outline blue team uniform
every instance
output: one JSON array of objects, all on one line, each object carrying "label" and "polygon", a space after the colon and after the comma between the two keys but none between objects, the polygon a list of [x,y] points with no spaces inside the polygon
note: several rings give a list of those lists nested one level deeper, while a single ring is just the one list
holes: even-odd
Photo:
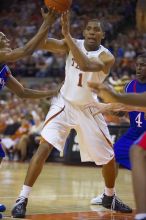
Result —
[{"label": "blue team uniform", "polygon": [[[129,150],[130,148],[134,143],[146,130],[146,113],[142,112],[132,111],[133,112],[129,112],[130,123],[130,127],[129,128],[126,132],[114,145],[115,156],[117,163],[118,163],[126,168],[131,170],[131,167],[129,155]],[[133,80],[126,86],[125,91],[127,93],[141,93],[146,92],[146,83],[141,83],[136,80]]]},{"label": "blue team uniform", "polygon": [[[0,72],[0,90],[2,90],[6,83],[9,76],[11,72],[8,66],[6,65],[1,65]],[[4,153],[1,143],[1,139],[0,142],[0,158],[5,157],[5,151]]]}]

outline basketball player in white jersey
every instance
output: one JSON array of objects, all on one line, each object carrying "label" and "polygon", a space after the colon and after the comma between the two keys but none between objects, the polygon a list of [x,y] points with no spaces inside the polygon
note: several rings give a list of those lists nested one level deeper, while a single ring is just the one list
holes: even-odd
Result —
[{"label": "basketball player in white jersey", "polygon": [[125,212],[132,212],[132,210],[115,196],[115,190],[114,188],[116,175],[114,155],[110,135],[105,120],[101,114],[94,116],[97,111],[96,100],[93,95],[88,86],[86,81],[94,81],[102,83],[108,74],[114,62],[114,57],[106,48],[101,45],[101,41],[104,36],[100,22],[96,20],[92,20],[88,21],[83,34],[84,34],[85,40],[75,40],[70,36],[69,27],[68,14],[65,13],[62,17],[62,32],[64,36],[64,40],[48,39],[42,43],[41,48],[50,51],[60,53],[66,53],[67,55],[65,71],[66,75],[64,84],[61,89],[58,97],[53,98],[51,107],[46,117],[46,120],[41,134],[42,138],[39,148],[33,157],[30,163],[23,187],[17,200],[12,210],[12,216],[18,218],[25,217],[27,203],[29,194],[34,184],[42,169],[45,162],[53,147],[62,152],[65,144],[66,139],[71,129],[74,128],[77,132],[79,142],[81,158],[82,161],[93,161],[98,165],[103,165],[103,174],[105,182],[105,192],[102,204],[104,207],[118,211]]}]

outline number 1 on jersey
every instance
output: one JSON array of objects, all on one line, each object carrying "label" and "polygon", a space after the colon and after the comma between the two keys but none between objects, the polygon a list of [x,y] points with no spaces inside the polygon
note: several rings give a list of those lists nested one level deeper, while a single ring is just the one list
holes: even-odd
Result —
[{"label": "number 1 on jersey", "polygon": [[82,75],[84,74],[80,73],[79,72],[79,77],[78,86],[82,87]]}]

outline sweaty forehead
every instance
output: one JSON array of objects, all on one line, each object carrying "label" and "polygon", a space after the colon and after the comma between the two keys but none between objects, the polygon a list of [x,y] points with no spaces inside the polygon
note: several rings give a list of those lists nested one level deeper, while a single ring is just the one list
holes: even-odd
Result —
[{"label": "sweaty forehead", "polygon": [[86,27],[90,26],[92,27],[96,27],[100,29],[101,29],[101,27],[100,22],[96,21],[89,21],[86,26]]}]

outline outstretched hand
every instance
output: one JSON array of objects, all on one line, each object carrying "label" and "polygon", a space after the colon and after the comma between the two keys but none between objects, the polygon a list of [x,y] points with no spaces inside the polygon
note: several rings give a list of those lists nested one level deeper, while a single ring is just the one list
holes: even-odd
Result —
[{"label": "outstretched hand", "polygon": [[117,102],[116,95],[112,88],[111,88],[108,86],[104,84],[100,84],[92,82],[88,82],[88,86],[90,87],[93,92],[94,92],[106,102],[108,103],[111,102],[111,103],[113,102]]},{"label": "outstretched hand", "polygon": [[70,22],[69,15],[70,17],[69,11],[64,12],[61,16],[61,21],[62,29],[62,33],[64,36],[65,38],[70,32]]},{"label": "outstretched hand", "polygon": [[97,104],[97,109],[98,109],[96,113],[95,112],[93,116],[94,116],[100,113],[105,114],[115,114],[116,111],[116,113],[119,112],[127,112],[127,105],[126,105],[119,103],[105,103],[107,104],[103,103],[97,103],[96,106]]},{"label": "outstretched hand", "polygon": [[42,7],[41,9],[41,13],[44,20],[44,21],[48,23],[48,25],[52,25],[55,21],[59,14],[54,10],[53,9],[49,9],[48,13],[47,11],[46,13]]}]

